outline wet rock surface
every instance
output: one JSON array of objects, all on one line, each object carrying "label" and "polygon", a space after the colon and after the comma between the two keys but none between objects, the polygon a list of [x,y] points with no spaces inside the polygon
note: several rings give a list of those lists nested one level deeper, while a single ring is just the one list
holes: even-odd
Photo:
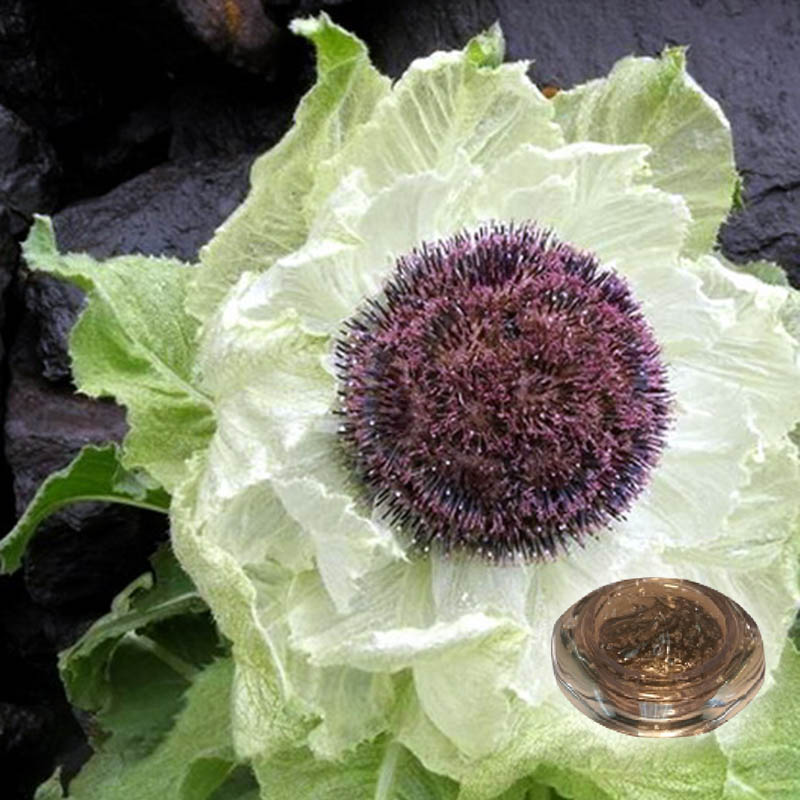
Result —
[{"label": "wet rock surface", "polygon": [[0,171],[0,203],[6,210],[10,232],[17,235],[26,229],[28,217],[34,212],[52,209],[55,205],[59,169],[54,153],[44,137],[9,109],[0,107],[0,152],[3,156],[3,165]]},{"label": "wet rock surface", "polygon": [[89,754],[81,728],[64,699],[54,661],[54,645],[47,631],[48,619],[28,595],[21,573],[0,579],[0,661],[4,668],[3,690],[0,696],[0,762],[4,777],[4,796],[18,800],[31,797],[34,786],[49,775],[55,762],[75,761]]},{"label": "wet rock surface", "polygon": [[[800,83],[796,79],[800,42],[800,6],[788,0],[674,0],[615,0],[536,4],[515,0],[409,0],[391,5],[352,0],[236,0],[232,3],[142,0],[62,0],[0,0],[0,357],[0,411],[5,423],[0,471],[0,518],[6,531],[48,473],[65,465],[85,442],[122,438],[125,414],[111,402],[77,396],[70,382],[66,338],[83,301],[81,292],[19,266],[19,244],[34,211],[54,212],[59,246],[104,257],[131,252],[172,255],[189,261],[246,193],[248,168],[255,154],[273,144],[288,127],[298,99],[314,77],[310,49],[285,31],[292,16],[324,9],[367,41],[378,67],[396,78],[414,57],[459,45],[499,18],[507,36],[509,58],[534,58],[530,74],[539,84],[563,87],[603,74],[625,54],[657,55],[665,45],[689,44],[689,70],[720,103],[732,123],[738,163],[745,180],[745,206],[722,231],[721,246],[734,260],[776,259],[800,286]],[[61,761],[77,765],[87,750],[56,677],[55,654],[107,608],[112,595],[145,568],[148,554],[164,532],[163,522],[141,512],[87,503],[49,521],[33,545],[21,572],[0,579],[0,660],[12,673],[0,691],[0,762],[4,776],[4,797],[20,800]]]}]

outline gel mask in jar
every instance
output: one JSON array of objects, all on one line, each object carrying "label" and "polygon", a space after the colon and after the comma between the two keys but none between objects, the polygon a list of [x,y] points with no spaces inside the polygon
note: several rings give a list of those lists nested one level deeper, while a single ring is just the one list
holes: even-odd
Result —
[{"label": "gel mask in jar", "polygon": [[567,609],[555,624],[552,640],[552,659],[556,679],[563,693],[580,711],[601,724],[619,732],[642,737],[674,737],[709,732],[739,712],[756,695],[764,679],[765,664],[761,636],[754,621],[741,606],[719,592],[695,582],[670,578],[640,578],[620,581],[595,590]]}]

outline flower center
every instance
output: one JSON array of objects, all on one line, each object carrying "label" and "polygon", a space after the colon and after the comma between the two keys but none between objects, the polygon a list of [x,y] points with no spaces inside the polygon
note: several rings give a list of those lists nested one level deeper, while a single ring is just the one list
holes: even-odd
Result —
[{"label": "flower center", "polygon": [[379,298],[368,300],[345,324],[336,348],[343,422],[339,429],[345,451],[365,494],[424,551],[436,546],[445,553],[462,550],[505,562],[550,559],[623,514],[641,490],[664,444],[670,401],[658,344],[623,278],[600,267],[594,255],[578,251],[533,225],[491,225],[416,249],[399,259]]}]

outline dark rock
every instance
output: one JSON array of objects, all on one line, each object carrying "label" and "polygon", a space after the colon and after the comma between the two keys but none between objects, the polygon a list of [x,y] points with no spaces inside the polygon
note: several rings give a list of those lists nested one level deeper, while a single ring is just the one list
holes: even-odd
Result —
[{"label": "dark rock", "polygon": [[18,235],[25,230],[33,212],[51,210],[56,202],[55,187],[58,170],[55,157],[49,145],[36,132],[14,113],[0,106],[0,204],[8,210],[10,234]]},{"label": "dark rock", "polygon": [[[52,747],[51,742],[53,721],[47,708],[36,705],[20,706],[8,703],[0,702],[0,763],[4,776],[8,776],[11,786],[4,787],[4,798],[10,787],[11,797],[17,798],[30,797],[37,782],[48,777],[41,765],[47,758]],[[16,776],[24,776],[21,785]]]},{"label": "dark rock", "polygon": [[177,6],[193,33],[215,52],[222,55],[234,64],[258,73],[270,71],[275,59],[279,29],[267,16],[259,0],[175,0]]},{"label": "dark rock", "polygon": [[[5,347],[6,335],[13,325],[15,313],[7,314],[7,306],[11,309],[14,305],[10,300],[10,288],[13,278],[16,273],[19,256],[19,246],[10,231],[10,215],[7,209],[0,206],[0,424],[5,417],[5,407],[8,372],[6,368],[6,354]],[[11,473],[0,451],[0,531],[4,532],[10,528],[14,519],[14,509]]]},{"label": "dark rock", "polygon": [[53,140],[61,156],[65,171],[62,193],[65,202],[70,203],[83,198],[96,196],[164,161],[167,156],[171,137],[168,87],[162,86],[160,90],[136,106],[123,110],[111,108],[85,119],[81,119],[52,133]]},{"label": "dark rock", "polygon": [[[0,331],[5,330],[5,295],[16,269],[20,249],[15,238],[22,234],[29,223],[33,212],[51,210],[56,201],[56,180],[58,176],[58,167],[51,148],[43,138],[14,113],[0,106]],[[0,372],[0,419],[3,413],[4,375]],[[4,344],[0,336],[0,365],[4,359]]]},{"label": "dark rock", "polygon": [[794,286],[800,289],[800,182],[787,184],[779,182],[779,176],[772,176],[773,185],[760,192],[754,192],[755,180],[748,181],[745,198],[746,206],[744,211],[734,215],[721,231],[720,238],[723,251],[735,261],[740,263],[765,258],[782,265]]},{"label": "dark rock", "polygon": [[83,741],[81,730],[71,713],[57,674],[55,654],[49,641],[43,632],[40,611],[30,602],[20,575],[0,577],[0,625],[4,633],[0,640],[0,661],[3,665],[4,679],[0,688],[0,769],[3,775],[3,797],[15,800],[29,800],[36,785],[50,775],[56,762],[67,759],[67,754],[79,752]]},{"label": "dark rock", "polygon": [[3,103],[13,108],[25,118],[35,124],[41,122],[59,122],[62,114],[72,105],[76,104],[80,89],[71,79],[71,71],[62,69],[57,48],[49,47],[39,5],[25,0],[0,0],[0,95]]},{"label": "dark rock", "polygon": [[16,704],[35,703],[43,687],[50,688],[59,682],[55,674],[52,651],[42,629],[42,624],[38,610],[27,596],[21,574],[4,576],[0,580],[0,621],[4,634],[0,639],[0,658],[5,672],[10,678],[0,683],[0,701]]},{"label": "dark rock", "polygon": [[173,3],[156,0],[120,0],[112,4],[99,0],[63,0],[57,3],[32,2],[28,0],[0,0],[0,97],[30,123],[50,130],[59,129],[100,112],[111,113],[144,105],[156,89],[163,97],[165,78],[192,67],[204,54],[204,50],[188,33]]},{"label": "dark rock", "polygon": [[67,464],[82,446],[90,442],[120,441],[126,429],[123,409],[108,401],[99,402],[76,393],[70,385],[53,385],[30,372],[33,360],[23,346],[30,335],[24,326],[11,352],[11,381],[8,392],[5,434],[6,441],[5,456],[13,472],[15,501],[18,515],[22,513],[38,487],[47,475]]},{"label": "dark rock", "polygon": [[329,7],[338,6],[353,2],[353,0],[262,0],[262,5],[271,10],[278,9],[288,11],[296,15],[301,14],[310,14]]},{"label": "dark rock", "polygon": [[24,566],[24,576],[27,589],[36,605],[55,613],[48,636],[60,649],[73,641],[75,627],[80,628],[87,617],[95,616],[107,611],[109,599],[149,567],[147,560],[167,532],[167,521],[164,515],[119,506],[96,503],[79,503],[71,506],[42,526],[29,547]]},{"label": "dark rock", "polygon": [[532,78],[541,85],[566,87],[606,74],[616,60],[628,54],[657,55],[666,45],[689,44],[689,71],[720,104],[731,122],[738,165],[744,177],[746,209],[729,223],[720,243],[735,260],[765,257],[777,259],[800,285],[800,251],[797,246],[800,227],[800,206],[797,201],[800,184],[800,85],[795,70],[786,68],[800,59],[800,4],[783,2],[678,0],[671,2],[628,0],[600,3],[590,0],[532,5],[518,0],[409,0],[401,4],[376,4],[364,1],[337,9],[334,18],[362,35],[378,67],[397,77],[413,58],[438,49],[457,48],[478,31],[499,20],[506,34],[509,59],[533,58]]},{"label": "dark rock", "polygon": [[6,291],[16,271],[19,253],[19,248],[11,232],[10,214],[6,208],[0,206],[0,328],[4,325],[3,307],[3,299]]},{"label": "dark rock", "polygon": [[[0,333],[5,325],[5,315],[6,293],[16,271],[19,253],[19,248],[11,232],[10,214],[6,208],[0,206]],[[3,340],[0,335],[0,365],[4,359],[4,351]],[[0,398],[2,395],[2,377],[0,377]]]},{"label": "dark rock", "polygon": [[85,300],[83,292],[73,285],[54,279],[42,274],[35,273],[27,280],[24,288],[26,307],[38,321],[38,331],[36,335],[37,351],[42,376],[51,381],[69,381],[71,377],[70,361],[67,349],[68,336]]},{"label": "dark rock", "polygon": [[[288,82],[267,93],[260,79],[243,72],[237,82],[221,82],[217,76],[209,75],[207,79],[189,82],[176,87],[172,100],[171,135],[169,154],[171,161],[204,160],[246,154],[256,154],[264,151],[276,143],[290,126],[300,93],[299,88],[294,82]],[[310,55],[299,42],[301,51],[298,55],[304,57],[310,67]],[[313,78],[312,73],[308,68],[306,82],[310,84]]]},{"label": "dark rock", "polygon": [[200,247],[211,237],[216,227],[235,209],[247,191],[248,169],[253,157],[246,155],[200,162],[163,165],[127,182],[104,196],[73,205],[55,216],[54,221],[59,246],[62,250],[87,251],[99,259],[128,252],[172,256],[188,261],[194,260]]},{"label": "dark rock", "polygon": [[[193,35],[177,6],[178,0],[119,0],[111,5],[103,0],[64,0],[56,4],[27,0],[0,0],[0,100],[51,143],[61,167],[60,194],[63,203],[100,195],[169,158],[200,158],[260,150],[269,140],[274,123],[264,124],[265,136],[259,140],[258,127],[274,115],[276,99],[281,109],[278,118],[294,109],[299,79],[307,75],[302,65],[309,63],[308,47],[286,31],[286,23],[293,14],[288,8],[277,26],[265,17],[257,0],[180,1],[197,14],[221,14],[220,43],[228,42],[252,67],[261,69],[257,76],[231,66]],[[269,52],[278,81],[268,83],[260,62]],[[186,149],[182,142],[211,141],[224,145],[219,149]],[[265,38],[260,45],[250,36],[257,27],[257,18]],[[195,99],[199,93],[202,103],[219,98],[218,104],[198,109]],[[220,136],[210,135],[207,128],[220,129]]]},{"label": "dark rock", "polygon": [[217,59],[189,33],[173,2],[158,0],[123,0],[110,4],[102,0],[64,0],[55,4],[27,0],[0,0],[0,102],[15,111],[21,118],[44,133],[53,146],[63,169],[62,198],[66,201],[99,194],[165,160],[169,149],[171,99],[175,83],[193,77],[202,66]]}]

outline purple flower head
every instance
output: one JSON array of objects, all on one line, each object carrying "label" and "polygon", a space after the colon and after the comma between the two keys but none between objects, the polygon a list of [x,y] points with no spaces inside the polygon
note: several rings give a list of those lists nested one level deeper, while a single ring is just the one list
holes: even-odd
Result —
[{"label": "purple flower head", "polygon": [[624,514],[643,487],[663,447],[670,414],[670,396],[659,346],[623,278],[600,267],[594,255],[579,251],[532,224],[493,224],[418,248],[397,260],[394,272],[378,298],[368,300],[345,324],[336,348],[342,420],[339,433],[348,461],[368,500],[377,503],[419,550],[468,551],[499,562],[550,559]]}]

